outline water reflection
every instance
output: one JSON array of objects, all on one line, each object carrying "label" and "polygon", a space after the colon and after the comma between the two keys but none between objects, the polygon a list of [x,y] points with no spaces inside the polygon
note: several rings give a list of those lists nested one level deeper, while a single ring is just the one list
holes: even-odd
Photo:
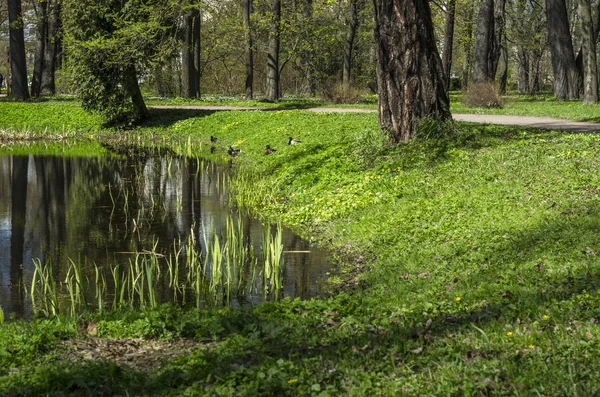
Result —
[{"label": "water reflection", "polygon": [[[29,316],[32,306],[26,291],[30,288],[36,258],[43,264],[51,263],[54,280],[64,282],[71,260],[82,264],[85,276],[90,280],[97,266],[109,276],[111,265],[129,266],[133,253],[152,250],[157,241],[156,252],[169,253],[175,241],[185,241],[192,235],[197,242],[201,243],[203,230],[221,234],[225,232],[227,215],[243,217],[243,237],[258,253],[261,248],[263,225],[246,215],[239,215],[228,206],[225,173],[213,165],[180,158],[166,157],[150,157],[122,158],[114,156],[77,158],[31,155],[27,156],[0,156],[0,304],[6,313]],[[282,295],[306,298],[319,294],[319,280],[323,280],[329,267],[324,253],[310,247],[305,241],[284,228],[283,239],[284,250],[297,252],[284,254],[285,270]],[[250,299],[257,303],[263,298],[260,293]],[[164,300],[170,293],[164,292]]]}]

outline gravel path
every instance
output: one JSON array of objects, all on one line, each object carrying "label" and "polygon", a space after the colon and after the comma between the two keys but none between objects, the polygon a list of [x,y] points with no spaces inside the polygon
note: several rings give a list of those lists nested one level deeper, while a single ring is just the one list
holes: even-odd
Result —
[{"label": "gravel path", "polygon": [[[453,113],[453,120],[476,123],[523,126],[528,127],[562,131],[596,133],[600,132],[600,123],[586,122],[581,122],[554,118],[527,116],[505,115],[463,114]],[[159,105],[150,107],[161,109],[191,109],[211,111],[255,110],[272,111],[285,110],[285,108],[236,107],[228,106],[201,106],[185,105],[181,106],[177,105]],[[344,113],[376,113],[377,110],[370,109],[348,108],[308,108],[303,110],[317,112]]]}]

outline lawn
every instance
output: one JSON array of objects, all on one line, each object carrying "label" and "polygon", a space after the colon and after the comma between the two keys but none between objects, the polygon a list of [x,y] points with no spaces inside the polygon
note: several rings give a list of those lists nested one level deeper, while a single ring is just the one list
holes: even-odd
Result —
[{"label": "lawn", "polygon": [[[33,136],[59,134],[68,123],[70,135],[86,140],[111,140],[171,148],[182,153],[227,161],[226,149],[230,144],[243,150],[233,161],[238,173],[232,185],[232,198],[265,219],[279,220],[331,250],[339,260],[336,295],[308,301],[288,300],[256,306],[250,309],[186,310],[166,306],[153,310],[86,314],[82,317],[97,324],[98,338],[144,338],[144,343],[197,343],[187,354],[165,358],[163,365],[143,368],[101,359],[81,360],[74,366],[66,345],[82,338],[79,318],[39,319],[27,322],[9,321],[0,326],[0,389],[4,395],[340,395],[469,395],[594,395],[600,393],[600,234],[600,140],[596,135],[549,132],[522,128],[460,124],[446,128],[435,138],[391,146],[377,128],[377,114],[320,114],[299,110],[215,112],[187,110],[157,110],[145,125],[130,131],[102,130],[98,120],[62,103],[20,104],[1,102],[0,119],[0,129],[32,129]],[[209,136],[217,136],[219,149],[210,154]],[[262,155],[266,143],[279,150],[271,156]],[[288,136],[303,140],[301,145],[286,146]],[[65,117],[47,117],[57,111]],[[156,358],[147,348],[148,360]]]}]

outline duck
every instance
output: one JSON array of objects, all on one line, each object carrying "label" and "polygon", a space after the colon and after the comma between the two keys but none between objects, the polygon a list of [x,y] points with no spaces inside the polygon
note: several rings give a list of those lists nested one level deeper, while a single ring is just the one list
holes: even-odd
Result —
[{"label": "duck", "polygon": [[241,149],[234,149],[231,145],[228,150],[228,154],[233,157],[238,155],[241,151]]},{"label": "duck", "polygon": [[270,145],[266,145],[264,152],[265,155],[268,155],[276,151],[276,149],[270,147]]},{"label": "duck", "polygon": [[289,137],[288,144],[289,145],[293,145],[301,143],[302,141],[294,139],[291,137]]},{"label": "duck", "polygon": [[217,138],[216,137],[211,135],[210,137],[210,141],[213,143],[216,143],[217,142]]}]

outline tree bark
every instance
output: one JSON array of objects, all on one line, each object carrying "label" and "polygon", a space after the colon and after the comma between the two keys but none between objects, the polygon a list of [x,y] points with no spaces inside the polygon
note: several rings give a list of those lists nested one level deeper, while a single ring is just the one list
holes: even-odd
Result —
[{"label": "tree bark", "polygon": [[243,9],[243,18],[245,37],[245,65],[246,69],[245,90],[245,96],[246,100],[253,100],[254,62],[253,36],[252,31],[251,17],[253,10],[253,5],[252,0],[244,0]]},{"label": "tree bark", "polygon": [[475,37],[475,55],[474,74],[473,78],[475,83],[480,83],[485,81],[489,81],[493,79],[490,66],[490,55],[493,49],[494,15],[494,0],[482,0],[478,15],[476,32]]},{"label": "tree bark", "polygon": [[506,43],[506,36],[503,36],[500,54],[500,60],[498,68],[499,79],[498,80],[498,86],[499,94],[505,95],[507,91],[508,69],[508,55]]},{"label": "tree bark", "polygon": [[450,88],[450,82],[452,61],[453,43],[455,19],[455,8],[456,0],[449,0],[447,4],[446,16],[445,23],[445,29],[444,44],[442,56],[442,61],[445,79],[446,87],[448,91]]},{"label": "tree bark", "polygon": [[34,6],[37,16],[37,30],[35,55],[33,76],[31,84],[31,97],[39,97],[41,93],[41,85],[43,72],[45,68],[45,56],[47,40],[48,22],[48,0],[41,0]]},{"label": "tree bark", "polygon": [[139,86],[136,72],[135,67],[131,66],[125,70],[124,83],[125,95],[131,98],[133,107],[133,113],[134,121],[139,121],[144,119],[148,114],[148,110],[146,106],[142,95]]},{"label": "tree bark", "polygon": [[490,54],[490,74],[491,80],[494,80],[496,77],[504,46],[504,42],[505,16],[505,10],[506,0],[496,0],[494,12],[494,30],[492,33],[492,48]]},{"label": "tree bark", "polygon": [[520,46],[517,53],[518,73],[518,92],[521,94],[529,93],[530,91],[529,61],[529,55],[524,46]]},{"label": "tree bark", "polygon": [[589,0],[579,0],[578,7],[578,12],[581,24],[581,33],[582,43],[584,92],[583,102],[586,104],[594,104],[598,102],[598,82],[597,73],[596,48],[590,2]]},{"label": "tree bark", "polygon": [[569,25],[565,0],[546,0],[546,8],[548,32],[548,42],[550,47],[554,79],[554,91],[556,99],[575,99],[580,97],[582,90],[582,79],[576,65]]},{"label": "tree bark", "polygon": [[201,98],[201,14],[200,9],[196,9],[193,13],[193,29],[194,61],[194,91],[193,93],[195,98]]},{"label": "tree bark", "polygon": [[9,30],[11,71],[10,76],[10,97],[22,100],[29,98],[25,52],[25,47],[22,15],[21,0],[8,0],[8,9],[10,29]]},{"label": "tree bark", "polygon": [[270,101],[277,101],[280,96],[280,87],[279,60],[280,38],[281,10],[281,0],[272,0],[272,16],[269,29],[267,69],[267,86],[266,99]]},{"label": "tree bark", "polygon": [[47,15],[48,21],[48,32],[46,36],[46,42],[44,56],[44,65],[41,82],[41,93],[53,95],[56,93],[55,80],[55,74],[57,62],[58,48],[58,38],[60,27],[60,1],[54,0],[50,0],[48,3]]},{"label": "tree bark", "polygon": [[185,98],[191,98],[195,97],[194,82],[194,57],[193,34],[193,15],[189,12],[184,15],[182,62],[182,77],[181,96]]},{"label": "tree bark", "polygon": [[360,4],[361,0],[350,0],[350,12],[348,28],[345,45],[342,81],[344,85],[350,84],[352,65],[352,61],[355,38],[360,22],[359,18]]},{"label": "tree bark", "polygon": [[391,133],[396,142],[405,141],[415,136],[420,118],[430,117],[438,122],[450,119],[449,100],[445,88],[442,64],[436,45],[429,3],[425,0],[374,0],[375,28],[375,40],[378,46],[378,59],[377,66],[379,101],[379,126]]}]

